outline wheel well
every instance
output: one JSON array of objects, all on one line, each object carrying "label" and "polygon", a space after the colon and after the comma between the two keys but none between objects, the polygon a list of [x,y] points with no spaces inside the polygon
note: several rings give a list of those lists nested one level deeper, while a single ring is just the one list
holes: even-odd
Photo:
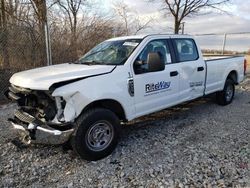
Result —
[{"label": "wheel well", "polygon": [[232,80],[233,80],[235,84],[238,84],[237,72],[234,70],[235,71],[231,71],[227,77],[228,80],[228,78]]},{"label": "wheel well", "polygon": [[95,108],[100,107],[108,109],[117,115],[120,120],[127,121],[126,118],[125,112],[123,108],[120,103],[114,100],[110,99],[103,99],[105,100],[101,100],[95,101],[89,104],[85,107],[83,111],[85,111],[91,108]]}]

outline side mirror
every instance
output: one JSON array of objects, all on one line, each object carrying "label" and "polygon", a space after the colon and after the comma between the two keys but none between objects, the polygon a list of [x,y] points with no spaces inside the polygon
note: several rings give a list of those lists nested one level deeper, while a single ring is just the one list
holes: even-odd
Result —
[{"label": "side mirror", "polygon": [[148,55],[147,62],[148,68],[148,72],[152,72],[161,71],[165,69],[165,64],[160,57],[160,55],[156,52],[150,52]]}]

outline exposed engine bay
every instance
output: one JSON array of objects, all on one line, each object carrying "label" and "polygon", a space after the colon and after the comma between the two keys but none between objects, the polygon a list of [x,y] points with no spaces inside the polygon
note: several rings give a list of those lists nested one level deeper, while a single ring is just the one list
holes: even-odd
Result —
[{"label": "exposed engine bay", "polygon": [[[16,129],[22,130],[21,133],[24,139],[23,141],[27,143],[34,141],[35,143],[39,143],[60,144],[67,141],[68,136],[73,132],[73,125],[70,123],[65,123],[63,116],[63,110],[66,102],[59,97],[55,98],[50,95],[49,91],[36,91],[11,85],[6,93],[6,97],[7,97],[11,100],[17,102],[18,108],[14,113],[14,119],[10,119],[11,122]],[[55,135],[59,136],[66,135],[58,139]]]},{"label": "exposed engine bay", "polygon": [[48,122],[48,121],[52,121],[55,116],[57,111],[55,101],[49,94],[44,91],[34,91],[17,87],[12,85],[9,89],[8,97],[12,99],[12,100],[16,100],[17,103],[20,108],[21,109],[26,112],[38,119]]}]

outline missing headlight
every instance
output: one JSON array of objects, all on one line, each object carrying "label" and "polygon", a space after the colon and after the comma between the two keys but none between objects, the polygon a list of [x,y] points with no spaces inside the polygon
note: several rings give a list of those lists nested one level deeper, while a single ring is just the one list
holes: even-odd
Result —
[{"label": "missing headlight", "polygon": [[64,114],[63,114],[65,106],[66,103],[62,97],[55,97],[56,104],[57,110],[57,114],[56,116],[58,121],[61,122],[65,122]]}]

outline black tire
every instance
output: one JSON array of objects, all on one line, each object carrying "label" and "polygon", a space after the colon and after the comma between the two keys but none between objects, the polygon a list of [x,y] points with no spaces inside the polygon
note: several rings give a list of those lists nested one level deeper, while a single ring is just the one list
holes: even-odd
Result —
[{"label": "black tire", "polygon": [[74,151],[79,154],[81,158],[90,161],[95,161],[103,158],[111,154],[117,145],[119,139],[120,127],[120,121],[116,115],[111,111],[107,109],[101,108],[93,108],[80,115],[76,122],[76,127],[71,139],[71,144]]},{"label": "black tire", "polygon": [[226,105],[230,104],[232,101],[234,97],[235,91],[235,85],[233,80],[229,79],[227,79],[225,83],[224,89],[221,91],[216,93],[216,100],[218,104],[223,106]]}]

